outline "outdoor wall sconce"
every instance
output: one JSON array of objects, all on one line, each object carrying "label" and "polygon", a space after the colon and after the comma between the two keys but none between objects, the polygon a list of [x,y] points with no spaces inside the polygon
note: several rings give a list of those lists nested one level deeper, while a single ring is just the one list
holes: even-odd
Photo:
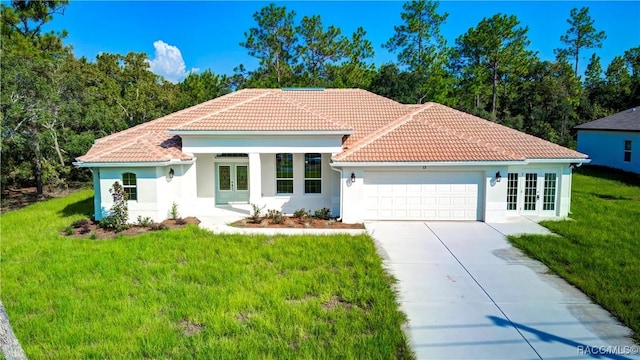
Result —
[{"label": "outdoor wall sconce", "polygon": [[350,178],[352,183],[355,183],[356,179],[356,176],[354,172],[353,173],[352,171],[351,176]]},{"label": "outdoor wall sconce", "polygon": [[495,178],[496,182],[500,182],[502,177],[499,171],[495,174]]},{"label": "outdoor wall sconce", "polygon": [[169,177],[171,180],[174,176],[174,169],[172,168],[170,168],[169,173]]}]

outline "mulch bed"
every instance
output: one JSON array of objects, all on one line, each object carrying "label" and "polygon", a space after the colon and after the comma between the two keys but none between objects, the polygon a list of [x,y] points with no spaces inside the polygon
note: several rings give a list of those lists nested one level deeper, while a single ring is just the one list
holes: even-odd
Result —
[{"label": "mulch bed", "polygon": [[116,238],[114,237],[123,236],[128,237],[153,231],[160,231],[166,229],[178,229],[186,227],[189,224],[199,225],[200,220],[194,217],[185,217],[187,218],[174,220],[168,219],[160,223],[154,223],[150,226],[144,227],[137,225],[130,225],[129,228],[119,232],[117,232],[99,227],[99,223],[94,221],[87,220],[80,223],[74,223],[71,228],[72,233],[68,234],[66,230],[59,232],[62,235],[80,238],[103,239]]},{"label": "mulch bed", "polygon": [[364,229],[364,225],[360,223],[353,224],[340,222],[335,220],[325,220],[313,218],[297,218],[289,216],[284,216],[284,220],[283,223],[277,224],[272,223],[271,219],[264,218],[258,223],[254,223],[247,219],[239,220],[229,225],[240,228],[301,228],[324,229]]}]

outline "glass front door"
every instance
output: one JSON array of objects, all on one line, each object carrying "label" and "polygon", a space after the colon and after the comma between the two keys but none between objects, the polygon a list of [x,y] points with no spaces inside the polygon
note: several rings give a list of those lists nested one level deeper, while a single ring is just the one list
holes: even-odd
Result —
[{"label": "glass front door", "polygon": [[249,199],[249,183],[248,164],[244,163],[216,163],[216,204],[241,203],[247,203]]}]

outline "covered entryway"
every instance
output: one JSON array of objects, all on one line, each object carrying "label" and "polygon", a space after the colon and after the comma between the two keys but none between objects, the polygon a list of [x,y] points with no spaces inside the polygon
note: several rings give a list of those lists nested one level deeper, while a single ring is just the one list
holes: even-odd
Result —
[{"label": "covered entryway", "polygon": [[434,172],[426,171],[366,171],[364,175],[365,219],[372,220],[483,220],[482,202],[483,196],[483,172]]},{"label": "covered entryway", "polygon": [[246,163],[216,163],[216,195],[215,193],[216,204],[243,203],[247,203],[249,200],[249,164],[245,162]]}]

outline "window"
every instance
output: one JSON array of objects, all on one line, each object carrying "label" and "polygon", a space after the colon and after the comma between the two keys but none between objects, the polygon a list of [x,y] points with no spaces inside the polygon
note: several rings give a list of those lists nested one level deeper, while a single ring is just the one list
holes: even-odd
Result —
[{"label": "window", "polygon": [[132,173],[124,173],[122,178],[123,184],[123,188],[125,192],[127,195],[127,199],[130,200],[136,200],[137,202],[137,182],[136,175]]},{"label": "window", "polygon": [[624,161],[627,162],[631,162],[631,158],[632,142],[631,140],[625,140],[624,145]]},{"label": "window", "polygon": [[507,210],[517,210],[517,202],[518,180],[518,173],[508,173],[507,194]]},{"label": "window", "polygon": [[289,153],[281,153],[276,155],[276,194],[293,194],[293,154]]},{"label": "window", "polygon": [[321,193],[321,176],[322,158],[320,153],[309,153],[305,155],[305,194],[317,194]]},{"label": "window", "polygon": [[556,173],[545,173],[544,187],[543,206],[543,210],[555,210],[556,185]]}]

